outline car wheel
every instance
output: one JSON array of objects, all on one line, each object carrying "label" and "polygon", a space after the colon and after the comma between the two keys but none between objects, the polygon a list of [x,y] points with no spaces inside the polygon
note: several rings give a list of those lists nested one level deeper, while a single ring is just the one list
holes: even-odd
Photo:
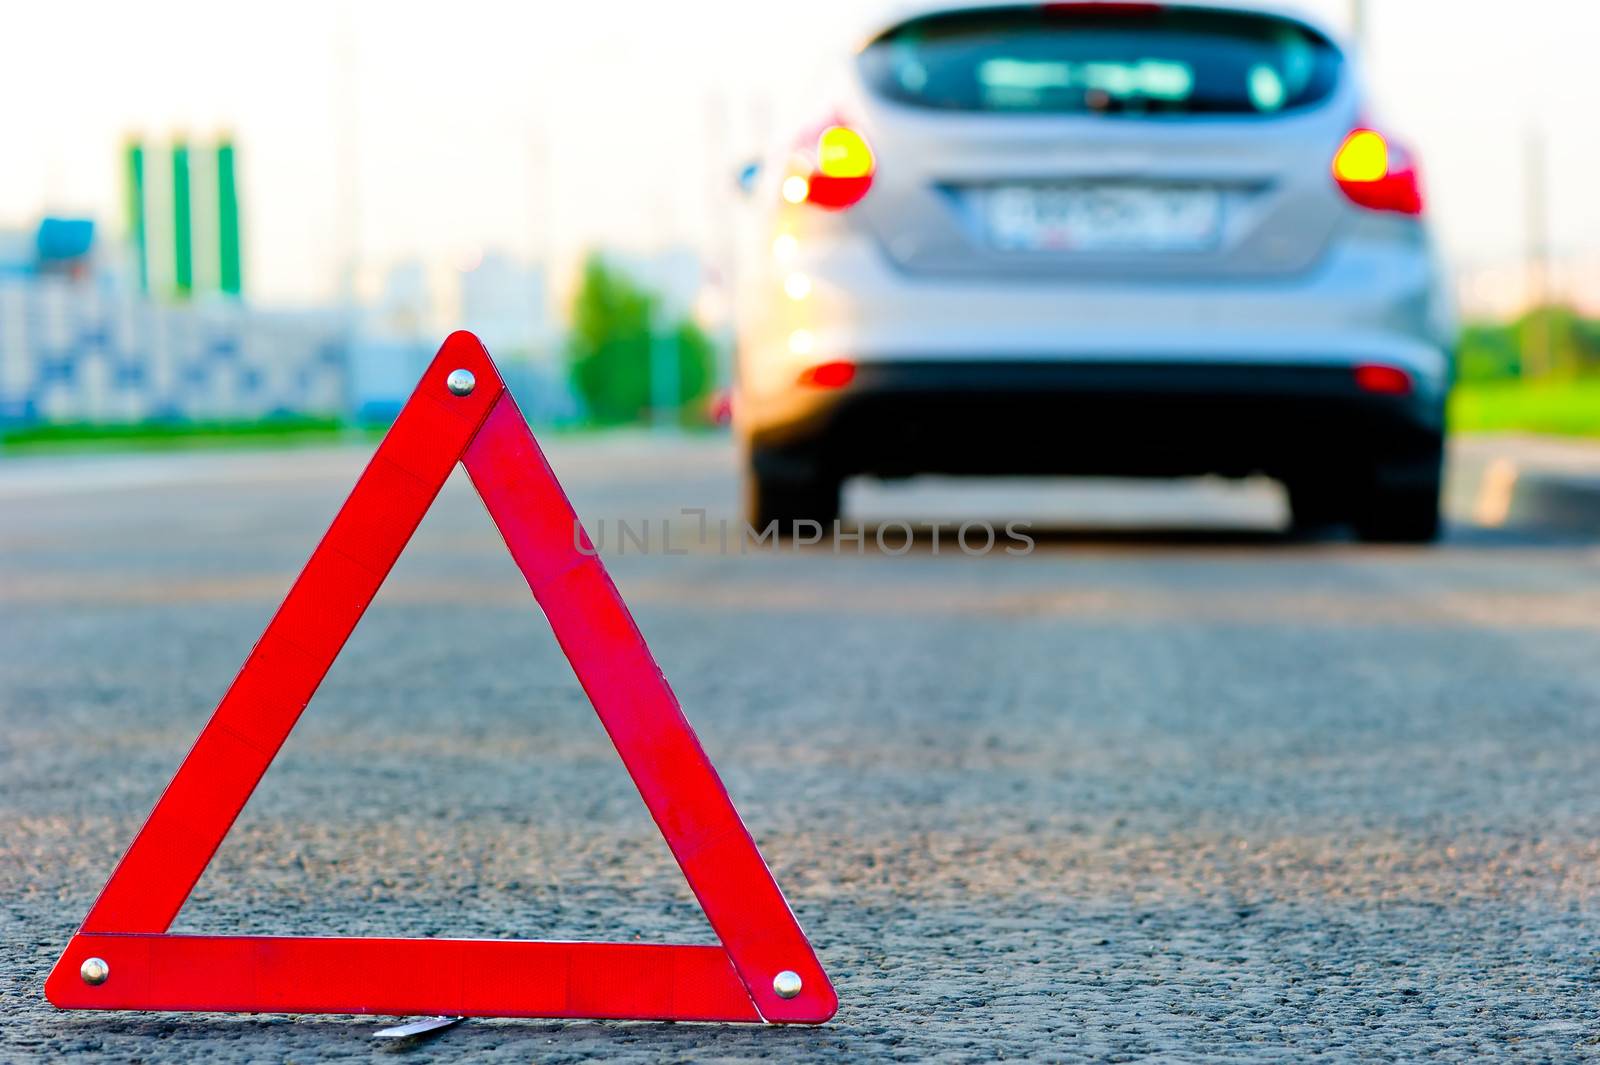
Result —
[{"label": "car wheel", "polygon": [[1441,528],[1442,447],[1420,461],[1407,462],[1379,468],[1359,500],[1354,517],[1355,530],[1363,540],[1375,542],[1408,543],[1426,543],[1436,540]]},{"label": "car wheel", "polygon": [[815,522],[821,532],[830,532],[841,510],[841,484],[838,479],[822,475],[806,477],[783,477],[761,472],[752,465],[746,472],[744,484],[744,519],[758,536],[775,522],[780,536],[795,536],[798,527],[804,533],[814,532],[808,523]]}]

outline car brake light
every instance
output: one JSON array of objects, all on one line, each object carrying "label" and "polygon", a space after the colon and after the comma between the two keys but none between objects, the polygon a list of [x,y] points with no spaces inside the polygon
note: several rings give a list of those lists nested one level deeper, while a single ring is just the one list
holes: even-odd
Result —
[{"label": "car brake light", "polygon": [[1400,369],[1391,366],[1375,364],[1366,364],[1355,367],[1354,375],[1357,386],[1365,392],[1386,395],[1408,395],[1412,389],[1412,381],[1410,375]]},{"label": "car brake light", "polygon": [[791,174],[783,183],[781,191],[785,200],[794,204],[807,203],[830,210],[841,210],[859,202],[870,188],[875,173],[876,159],[863,134],[847,126],[835,123],[822,129],[813,143],[804,146],[799,159],[801,172]]},{"label": "car brake light", "polygon": [[852,363],[845,361],[831,361],[809,367],[800,373],[798,380],[800,384],[820,388],[840,388],[846,386],[854,379],[856,368]]},{"label": "car brake light", "polygon": [[1331,172],[1346,197],[1356,204],[1370,209],[1416,215],[1421,213],[1423,207],[1419,179],[1409,154],[1373,129],[1357,128],[1348,134],[1335,154]]}]

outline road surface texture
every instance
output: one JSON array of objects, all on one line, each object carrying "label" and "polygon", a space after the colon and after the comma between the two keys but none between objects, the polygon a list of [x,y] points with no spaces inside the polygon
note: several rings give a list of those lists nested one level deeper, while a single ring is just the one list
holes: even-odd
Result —
[{"label": "road surface texture", "polygon": [[[715,520],[733,515],[734,456],[722,440],[558,439],[551,458],[592,530],[602,520],[615,578],[840,992],[839,1016],[825,1028],[474,1020],[404,1053],[425,1061],[893,1060],[988,1061],[1570,1059],[1600,1056],[1600,550],[1584,540],[1455,524],[1439,548],[1387,548],[1280,536],[1282,501],[1270,487],[938,483],[851,488],[850,506],[898,547],[897,521],[1031,520],[1032,554],[970,556],[926,536],[905,554],[718,548]],[[429,516],[173,927],[178,931],[710,941],[707,927],[470,487],[458,473]],[[58,1013],[41,996],[43,978],[347,491],[366,452],[345,450],[15,463],[0,488],[0,1061],[306,1062],[374,1057],[375,1018]],[[649,520],[655,550],[618,549],[613,523]],[[686,508],[707,507],[713,530],[703,546]]]}]

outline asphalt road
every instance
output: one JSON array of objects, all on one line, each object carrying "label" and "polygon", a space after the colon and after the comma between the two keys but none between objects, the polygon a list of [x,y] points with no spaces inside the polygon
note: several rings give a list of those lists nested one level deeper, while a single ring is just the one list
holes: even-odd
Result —
[{"label": "asphalt road", "polygon": [[[1600,549],[1580,540],[1456,525],[1439,548],[1381,548],[1281,536],[1282,501],[1266,488],[931,484],[852,491],[851,506],[877,529],[901,520],[1029,519],[1032,553],[972,556],[927,538],[900,555],[826,548],[722,553],[714,529],[733,510],[732,456],[722,442],[559,441],[551,457],[591,528],[607,520],[607,562],[840,992],[840,1014],[824,1029],[475,1020],[407,1053],[418,1060],[1056,1060],[1581,1059],[1600,1053]],[[174,926],[184,931],[705,940],[711,935],[469,486],[451,482]],[[317,1061],[373,1056],[374,1019],[60,1013],[42,999],[44,976],[352,482],[363,454],[347,450],[99,462],[29,461],[0,476],[0,1060]],[[649,518],[656,550],[617,549],[614,522]],[[712,523],[705,545],[685,508],[701,507]]]}]

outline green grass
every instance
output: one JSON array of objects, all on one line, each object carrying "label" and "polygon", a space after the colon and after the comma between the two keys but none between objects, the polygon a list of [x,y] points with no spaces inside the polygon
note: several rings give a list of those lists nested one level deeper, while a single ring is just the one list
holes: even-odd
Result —
[{"label": "green grass", "polygon": [[1561,382],[1541,381],[1464,382],[1455,389],[1451,401],[1451,428],[1458,432],[1525,432],[1577,436],[1600,437],[1600,378]]},{"label": "green grass", "polygon": [[285,416],[249,421],[143,422],[113,424],[65,423],[32,426],[0,433],[0,449],[7,453],[32,452],[214,449],[232,447],[290,446],[335,442],[354,437],[365,438],[383,430],[350,429],[336,418]]},{"label": "green grass", "polygon": [[[124,451],[163,451],[306,446],[353,442],[374,443],[388,431],[388,424],[350,424],[334,417],[283,416],[259,420],[231,421],[107,423],[60,423],[39,425],[0,432],[0,454],[55,453],[102,453]],[[628,431],[639,426],[604,427],[586,424],[536,425],[535,430],[541,438],[604,434],[613,431]],[[685,432],[695,434],[724,432],[721,428],[696,425],[683,428]]]}]

